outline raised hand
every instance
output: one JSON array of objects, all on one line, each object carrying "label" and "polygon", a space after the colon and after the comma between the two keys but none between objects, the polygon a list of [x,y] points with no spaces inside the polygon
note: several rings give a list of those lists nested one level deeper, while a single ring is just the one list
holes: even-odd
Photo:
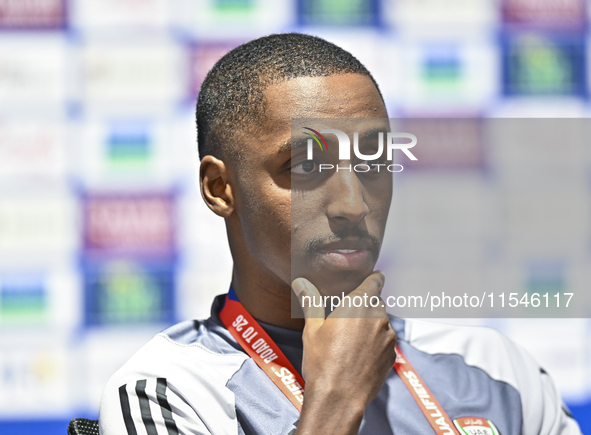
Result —
[{"label": "raised hand", "polygon": [[[369,304],[356,307],[342,302],[325,320],[323,307],[314,307],[307,297],[303,307],[306,322],[303,334],[304,347],[302,369],[302,375],[306,383],[303,408],[297,434],[307,434],[330,433],[336,435],[357,433],[366,407],[376,397],[396,359],[395,349],[396,335],[391,326],[383,304],[373,307]],[[358,295],[368,302],[373,295],[379,297],[385,280],[383,273],[374,272],[355,290],[348,295],[352,298]],[[320,295],[318,289],[305,278],[297,278],[291,285],[301,301],[304,295],[317,302]]]}]

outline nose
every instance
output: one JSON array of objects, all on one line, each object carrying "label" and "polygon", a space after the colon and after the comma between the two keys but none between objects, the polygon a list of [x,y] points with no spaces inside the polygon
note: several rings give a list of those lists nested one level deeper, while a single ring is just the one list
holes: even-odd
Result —
[{"label": "nose", "polygon": [[334,223],[341,224],[358,223],[363,220],[368,213],[369,209],[364,198],[364,191],[363,185],[354,171],[345,171],[336,172],[331,178],[331,189],[333,193],[332,198],[327,210],[328,219]]}]

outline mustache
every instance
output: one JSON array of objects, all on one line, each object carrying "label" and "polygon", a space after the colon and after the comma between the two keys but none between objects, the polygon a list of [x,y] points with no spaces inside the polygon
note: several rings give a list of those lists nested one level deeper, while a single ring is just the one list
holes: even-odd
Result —
[{"label": "mustache", "polygon": [[344,239],[353,238],[367,242],[370,247],[370,251],[377,256],[379,252],[381,243],[379,239],[366,230],[361,228],[347,228],[325,236],[319,236],[312,239],[307,243],[306,248],[307,255],[311,257],[320,250],[321,246],[329,243],[338,242]]}]

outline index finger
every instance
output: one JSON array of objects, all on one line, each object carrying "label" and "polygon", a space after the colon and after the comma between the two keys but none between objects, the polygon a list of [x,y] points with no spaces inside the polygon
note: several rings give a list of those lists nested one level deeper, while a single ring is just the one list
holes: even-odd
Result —
[{"label": "index finger", "polygon": [[[322,300],[319,291],[311,282],[304,278],[298,278],[292,282],[292,288],[299,300],[305,317],[305,331],[314,332],[322,326],[325,320],[325,314],[324,307],[321,303],[318,307],[313,301],[318,300]],[[307,305],[305,297],[307,297]]]}]

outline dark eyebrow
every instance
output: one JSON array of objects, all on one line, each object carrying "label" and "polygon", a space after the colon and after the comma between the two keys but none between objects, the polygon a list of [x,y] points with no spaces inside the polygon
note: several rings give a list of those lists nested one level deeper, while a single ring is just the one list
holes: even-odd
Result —
[{"label": "dark eyebrow", "polygon": [[378,128],[373,128],[371,129],[366,131],[360,136],[360,140],[362,138],[372,137],[370,136],[375,136],[377,137],[379,133],[385,133],[389,132],[389,129],[387,130],[382,129]]},{"label": "dark eyebrow", "polygon": [[294,152],[302,148],[307,147],[307,137],[301,137],[297,138],[291,138],[280,147],[277,153],[278,155],[289,152]]}]

